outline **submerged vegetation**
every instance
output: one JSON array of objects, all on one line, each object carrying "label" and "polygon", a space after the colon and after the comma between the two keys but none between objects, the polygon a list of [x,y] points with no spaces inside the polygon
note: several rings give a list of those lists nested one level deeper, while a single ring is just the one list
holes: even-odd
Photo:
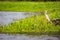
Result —
[{"label": "submerged vegetation", "polygon": [[[55,27],[55,25],[51,23],[51,24],[47,22],[47,21],[44,15],[34,15],[36,16],[32,16],[24,19],[14,21],[14,22],[5,26],[1,27],[0,28],[0,32],[2,33],[6,32],[4,33],[25,33],[23,32],[28,33],[34,33],[47,34],[60,34],[60,25],[56,25]],[[51,19],[56,18],[60,18],[60,3],[59,5],[60,2],[2,2],[4,3],[0,2],[0,11],[17,11],[30,12],[28,11],[33,12],[40,12],[42,10],[43,11],[44,10],[48,10],[48,14],[50,18]]]}]

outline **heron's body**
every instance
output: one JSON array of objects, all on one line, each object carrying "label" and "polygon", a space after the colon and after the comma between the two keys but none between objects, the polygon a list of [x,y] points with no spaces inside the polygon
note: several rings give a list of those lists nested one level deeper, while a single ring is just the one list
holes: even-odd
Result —
[{"label": "heron's body", "polygon": [[50,19],[48,15],[47,14],[47,10],[45,13],[45,16],[48,22],[50,22]]}]

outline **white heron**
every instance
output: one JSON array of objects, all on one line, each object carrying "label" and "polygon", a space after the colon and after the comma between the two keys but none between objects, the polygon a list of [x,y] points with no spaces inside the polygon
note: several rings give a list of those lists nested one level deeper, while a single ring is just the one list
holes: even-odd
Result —
[{"label": "white heron", "polygon": [[47,10],[45,10],[45,16],[47,20],[47,21],[51,23],[51,22],[55,25],[60,25],[60,19],[56,18],[58,19],[52,19],[51,21],[47,13]]}]

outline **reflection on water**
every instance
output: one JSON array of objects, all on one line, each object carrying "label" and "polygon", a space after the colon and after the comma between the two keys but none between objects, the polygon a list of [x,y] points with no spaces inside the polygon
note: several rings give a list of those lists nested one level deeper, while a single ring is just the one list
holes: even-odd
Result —
[{"label": "reflection on water", "polygon": [[0,34],[0,40],[60,40],[58,37],[49,36],[45,35],[39,36],[34,36],[22,35],[16,34],[18,35],[10,35],[4,34]]},{"label": "reflection on water", "polygon": [[30,16],[35,14],[32,12],[0,12],[0,25],[5,25],[11,22],[15,19],[20,19],[25,18],[29,16]]}]

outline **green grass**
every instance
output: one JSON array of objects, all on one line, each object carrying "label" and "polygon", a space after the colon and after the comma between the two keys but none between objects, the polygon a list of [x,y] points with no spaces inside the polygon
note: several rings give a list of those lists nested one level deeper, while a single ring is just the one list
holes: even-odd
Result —
[{"label": "green grass", "polygon": [[42,10],[60,10],[60,2],[0,2],[0,11],[18,11],[22,12],[20,11],[25,12],[38,12]]},{"label": "green grass", "polygon": [[[47,34],[60,34],[60,26],[58,25],[56,26],[53,24],[48,23],[47,20],[46,20],[44,15],[39,15],[41,16],[36,15],[36,16],[29,17],[21,20],[17,20],[10,24],[6,26],[4,26],[0,28],[0,32],[4,33],[2,32],[9,33],[25,33],[23,32],[28,33],[33,33],[34,35],[34,33]],[[30,12],[38,12],[43,11],[44,13],[44,10],[48,10],[48,14],[50,18],[51,19],[56,18],[60,18],[60,2],[0,2],[0,11],[17,11]]]},{"label": "green grass", "polygon": [[14,21],[14,22],[6,26],[3,26],[0,30],[0,32],[5,33],[3,32],[8,33],[34,33],[47,34],[59,34],[60,32],[60,26],[58,25],[56,26],[53,24],[48,23],[44,16],[31,16],[33,17],[26,18],[18,21]]}]

